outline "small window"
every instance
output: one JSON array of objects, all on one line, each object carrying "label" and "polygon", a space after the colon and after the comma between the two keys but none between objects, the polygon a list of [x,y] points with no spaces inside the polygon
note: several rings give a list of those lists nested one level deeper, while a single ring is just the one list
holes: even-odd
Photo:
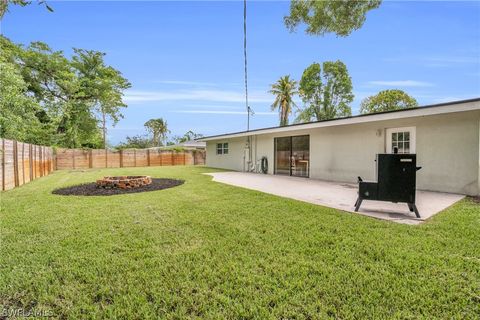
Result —
[{"label": "small window", "polygon": [[386,130],[386,153],[395,153],[395,150],[397,150],[397,153],[402,154],[415,153],[415,127],[407,127],[403,128],[392,128]]},{"label": "small window", "polygon": [[217,155],[228,154],[229,152],[229,148],[228,143],[217,143],[216,148],[216,153]]}]

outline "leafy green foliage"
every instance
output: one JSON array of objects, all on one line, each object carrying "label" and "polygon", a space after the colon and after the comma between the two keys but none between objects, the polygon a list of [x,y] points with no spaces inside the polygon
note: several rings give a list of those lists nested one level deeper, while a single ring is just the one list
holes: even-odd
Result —
[{"label": "leafy green foliage", "polygon": [[170,145],[182,143],[189,141],[193,141],[199,139],[203,137],[203,134],[198,134],[191,130],[189,130],[182,136],[176,136],[172,138],[172,141],[167,142],[167,145]]},{"label": "leafy green foliage", "polygon": [[340,61],[326,61],[322,66],[318,63],[314,63],[304,70],[300,83],[300,95],[306,107],[302,109],[296,119],[297,122],[308,122],[316,120],[318,121],[332,119],[351,115],[351,109],[349,104],[353,101],[352,84],[348,71],[344,63]]},{"label": "leafy green foliage", "polygon": [[297,87],[297,83],[295,80],[291,79],[289,75],[284,75],[286,76],[281,77],[277,82],[271,85],[271,89],[269,92],[275,96],[275,100],[271,107],[272,110],[278,109],[279,114],[280,126],[284,126],[288,125],[289,121],[289,116],[292,112],[292,107],[296,105],[293,100],[294,95],[298,94]]},{"label": "leafy green foliage", "polygon": [[144,125],[147,130],[153,135],[152,141],[154,146],[158,147],[166,144],[166,139],[167,133],[171,132],[168,130],[167,123],[164,119],[160,118],[156,118],[158,119],[151,119],[147,121]]},{"label": "leafy green foliage", "polygon": [[[214,171],[205,167],[165,167],[123,168],[80,171],[59,171],[1,195],[0,218],[0,240],[2,251],[0,274],[0,304],[5,308],[32,308],[50,311],[55,315],[52,319],[417,319],[476,319],[480,313],[478,290],[480,286],[480,206],[467,198],[417,226],[403,225],[214,182],[202,173]],[[56,188],[94,181],[100,177],[117,175],[146,175],[187,180],[182,186],[159,191],[106,197],[59,196],[50,193]]]},{"label": "leafy green foliage", "polygon": [[290,15],[284,18],[284,23],[291,31],[295,31],[298,25],[302,23],[307,24],[306,32],[307,34],[324,36],[327,33],[334,33],[338,36],[346,37],[353,31],[359,29],[365,22],[367,12],[380,6],[381,0],[349,1],[328,1],[306,0],[292,0],[290,7]]},{"label": "leafy green foliage", "polygon": [[124,78],[119,71],[109,66],[106,66],[103,59],[105,53],[90,50],[74,49],[75,54],[72,59],[72,65],[78,72],[79,76],[79,80],[82,84],[82,91],[89,93],[92,101],[94,110],[101,115],[100,119],[103,136],[103,147],[106,147],[106,134],[107,118],[114,126],[123,116],[119,108],[124,108],[128,106],[123,102],[123,91],[131,87],[130,83]]},{"label": "leafy green foliage", "polygon": [[[61,51],[53,51],[47,44],[40,42],[33,42],[27,47],[16,45],[2,35],[0,39],[1,51],[0,56],[3,62],[13,66],[16,74],[20,75],[25,86],[21,87],[20,82],[17,92],[22,92],[26,99],[32,100],[39,109],[36,114],[44,130],[38,133],[41,141],[34,141],[38,143],[68,147],[102,147],[102,140],[98,124],[100,119],[104,129],[107,117],[115,124],[121,116],[119,108],[126,106],[122,100],[124,90],[130,87],[128,81],[121,76],[120,72],[104,64],[103,59],[104,54],[99,52],[75,49],[71,59],[67,59]],[[14,102],[2,100],[2,107],[7,108]],[[18,133],[13,139],[22,140],[22,136]],[[24,123],[26,129],[29,123]],[[24,142],[35,142],[30,140]]]},{"label": "leafy green foliage", "polygon": [[[1,20],[6,12],[8,12],[8,7],[11,5],[18,5],[22,7],[24,7],[31,4],[34,1],[20,0],[4,0],[0,1],[0,20]],[[53,12],[53,8],[48,5],[47,1],[43,0],[37,0],[39,1],[35,1],[40,5],[44,5],[47,10],[51,12]]]},{"label": "leafy green foliage", "polygon": [[36,116],[37,112],[40,112],[41,108],[35,99],[26,94],[27,86],[15,65],[7,61],[0,57],[0,136],[9,139],[19,138],[19,140],[32,142],[34,143],[39,142],[37,136],[40,132],[42,128],[42,124]]},{"label": "leafy green foliage", "polygon": [[119,149],[126,149],[130,148],[141,149],[149,148],[154,146],[152,140],[149,136],[145,135],[137,135],[135,136],[128,136],[126,137],[126,141],[121,143],[116,147]]},{"label": "leafy green foliage", "polygon": [[381,91],[377,94],[364,99],[361,103],[360,113],[364,114],[371,113],[388,111],[411,108],[418,107],[418,103],[415,98],[410,96],[402,90],[392,89],[388,90]]}]

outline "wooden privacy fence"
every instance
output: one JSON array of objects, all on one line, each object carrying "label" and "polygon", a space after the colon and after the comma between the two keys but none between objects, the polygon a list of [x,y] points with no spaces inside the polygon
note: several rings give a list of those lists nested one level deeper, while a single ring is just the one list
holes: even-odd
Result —
[{"label": "wooden privacy fence", "polygon": [[56,169],[72,169],[95,168],[108,168],[131,167],[182,165],[201,165],[205,164],[205,150],[187,150],[183,151],[152,149],[128,149],[116,151],[101,149],[93,149],[89,150],[81,149],[57,149],[56,154]]},{"label": "wooden privacy fence", "polygon": [[59,149],[55,150],[50,147],[36,145],[0,138],[0,146],[1,168],[0,178],[1,190],[10,190],[40,177],[45,176],[58,169],[109,168],[155,166],[184,165],[204,165],[206,154],[204,150],[187,150],[183,151],[152,149],[129,149],[116,151],[101,149]]},{"label": "wooden privacy fence", "polygon": [[49,174],[53,171],[55,167],[54,163],[55,161],[53,149],[50,147],[36,145],[4,139],[0,139],[1,174],[0,175],[1,190],[9,190],[38,178]]}]

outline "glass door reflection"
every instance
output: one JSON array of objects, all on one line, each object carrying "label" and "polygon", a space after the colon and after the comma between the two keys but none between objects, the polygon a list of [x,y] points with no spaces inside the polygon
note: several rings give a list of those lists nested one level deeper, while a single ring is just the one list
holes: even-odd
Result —
[{"label": "glass door reflection", "polygon": [[303,177],[309,177],[309,138],[308,134],[303,136],[298,136],[280,137],[274,139],[275,149],[275,167],[274,174],[285,175]]}]

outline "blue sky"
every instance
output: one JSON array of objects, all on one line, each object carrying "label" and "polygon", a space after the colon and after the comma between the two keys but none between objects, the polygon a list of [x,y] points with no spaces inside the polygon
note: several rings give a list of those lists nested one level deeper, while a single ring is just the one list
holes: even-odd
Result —
[{"label": "blue sky", "polygon": [[[33,5],[24,8],[12,7],[2,21],[1,32],[16,43],[26,44],[32,41],[44,41],[53,48],[71,54],[73,47],[98,50],[107,53],[106,59],[109,64],[120,70],[133,85],[124,98],[129,106],[124,112],[125,118],[109,131],[109,142],[116,144],[126,136],[144,133],[143,123],[152,118],[162,117],[166,119],[173,134],[178,135],[190,130],[207,135],[246,130],[246,116],[244,112],[243,65],[243,2],[50,2],[55,11],[51,13],[41,6]],[[305,35],[302,27],[295,33],[290,33],[283,24],[283,16],[288,13],[289,2],[248,2],[248,47],[250,104],[256,113],[251,122],[252,129],[278,125],[278,116],[269,109],[273,98],[268,92],[270,84],[283,75],[289,74],[298,81],[304,69],[312,63],[340,59],[346,64],[353,81],[355,98],[351,110],[357,115],[361,99],[385,89],[400,88],[414,96],[422,105],[471,98],[480,96],[480,4],[476,2],[384,2],[380,8],[369,13],[364,27],[345,39],[333,36],[319,37]]]}]

